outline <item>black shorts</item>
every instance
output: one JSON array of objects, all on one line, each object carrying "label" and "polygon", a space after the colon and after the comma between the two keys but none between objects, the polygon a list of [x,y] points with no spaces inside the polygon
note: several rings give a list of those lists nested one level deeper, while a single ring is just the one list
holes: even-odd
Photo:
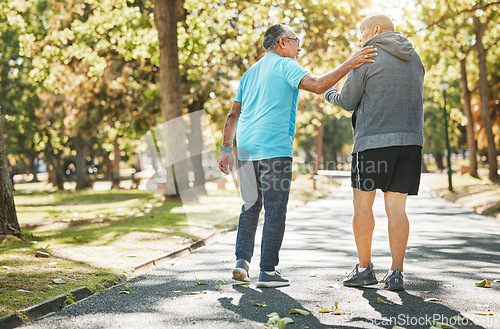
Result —
[{"label": "black shorts", "polygon": [[371,149],[352,154],[351,177],[351,187],[366,191],[371,191],[376,189],[380,189],[384,192],[388,191],[392,192],[405,193],[409,195],[417,195],[419,189],[421,169],[422,147],[415,145],[397,146]]}]

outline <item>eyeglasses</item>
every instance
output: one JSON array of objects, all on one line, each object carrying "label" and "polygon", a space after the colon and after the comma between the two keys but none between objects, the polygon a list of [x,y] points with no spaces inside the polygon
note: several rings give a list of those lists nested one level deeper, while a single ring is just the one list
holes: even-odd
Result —
[{"label": "eyeglasses", "polygon": [[297,36],[297,38],[285,37],[283,37],[290,40],[294,40],[296,41],[298,46],[300,46],[300,40]]}]

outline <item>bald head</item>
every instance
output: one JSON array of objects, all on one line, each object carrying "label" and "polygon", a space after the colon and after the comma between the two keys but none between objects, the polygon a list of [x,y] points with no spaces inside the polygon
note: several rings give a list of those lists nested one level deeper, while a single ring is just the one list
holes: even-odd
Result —
[{"label": "bald head", "polygon": [[394,25],[390,18],[388,16],[384,15],[373,15],[375,16],[370,16],[364,19],[361,24],[365,24],[366,27],[370,29],[375,27],[378,26],[380,27],[380,33],[391,31],[394,31]]},{"label": "bald head", "polygon": [[361,22],[360,29],[361,35],[360,40],[361,44],[363,44],[370,39],[379,34],[385,32],[394,31],[394,24],[388,16],[384,15],[374,15],[366,18]]}]

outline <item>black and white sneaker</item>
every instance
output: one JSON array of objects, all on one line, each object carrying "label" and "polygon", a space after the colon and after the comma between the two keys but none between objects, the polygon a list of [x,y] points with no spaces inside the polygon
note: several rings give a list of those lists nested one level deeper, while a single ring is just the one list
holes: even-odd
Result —
[{"label": "black and white sneaker", "polygon": [[282,276],[280,272],[276,271],[272,272],[268,272],[262,271],[260,273],[258,282],[256,284],[257,287],[262,288],[272,288],[288,286],[290,285],[290,281],[286,278]]},{"label": "black and white sneaker", "polygon": [[374,266],[371,262],[368,267],[364,271],[360,272],[359,269],[359,264],[357,264],[353,270],[343,282],[343,286],[354,287],[361,287],[370,285],[374,285],[378,283],[373,270]]},{"label": "black and white sneaker", "polygon": [[383,280],[385,283],[385,288],[392,291],[404,291],[404,282],[403,275],[400,269],[396,268],[390,276],[388,271],[385,278]]},{"label": "black and white sneaker", "polygon": [[238,260],[237,260],[235,268],[233,269],[232,276],[233,279],[239,281],[245,282],[249,282],[251,281],[249,277],[248,271],[249,271],[249,264],[246,260],[242,259]]}]

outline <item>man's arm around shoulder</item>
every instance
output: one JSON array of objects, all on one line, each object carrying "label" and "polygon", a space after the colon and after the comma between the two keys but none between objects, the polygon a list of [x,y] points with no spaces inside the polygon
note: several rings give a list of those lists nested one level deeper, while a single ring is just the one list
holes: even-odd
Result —
[{"label": "man's arm around shoulder", "polygon": [[352,54],[348,60],[335,69],[319,77],[317,77],[311,74],[307,74],[301,81],[298,88],[319,94],[323,93],[333,86],[353,69],[359,67],[365,63],[372,63],[375,61],[369,58],[377,56],[376,49],[371,46],[368,46]]}]

